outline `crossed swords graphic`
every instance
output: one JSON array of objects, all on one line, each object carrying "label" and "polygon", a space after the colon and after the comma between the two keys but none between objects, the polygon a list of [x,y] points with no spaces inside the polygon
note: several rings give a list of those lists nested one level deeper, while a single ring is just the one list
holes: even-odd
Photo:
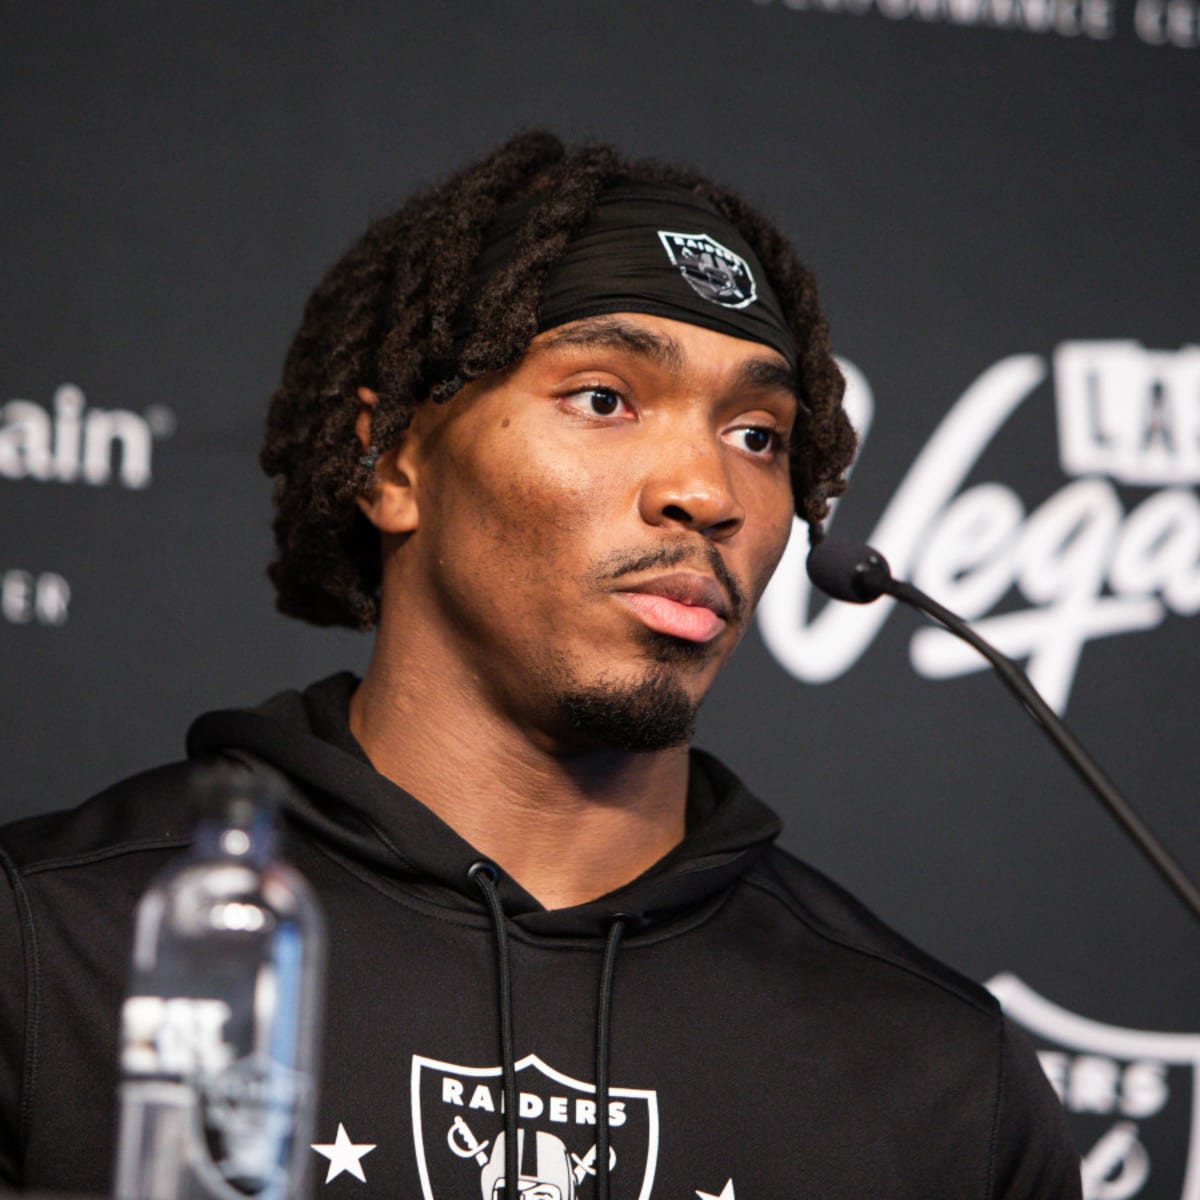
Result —
[{"label": "crossed swords graphic", "polygon": [[[447,1133],[447,1142],[452,1152],[460,1158],[473,1158],[482,1167],[488,1163],[487,1147],[491,1144],[490,1139],[479,1142],[462,1115],[456,1115]],[[595,1175],[597,1147],[594,1143],[584,1157],[571,1153],[576,1186],[587,1176]],[[610,1146],[609,1155],[609,1166],[610,1172],[616,1165],[616,1150]]]}]

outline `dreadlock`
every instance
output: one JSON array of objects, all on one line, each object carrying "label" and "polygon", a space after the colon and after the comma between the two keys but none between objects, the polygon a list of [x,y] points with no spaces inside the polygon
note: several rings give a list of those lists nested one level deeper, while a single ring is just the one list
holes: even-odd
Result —
[{"label": "dreadlock", "polygon": [[[466,383],[517,362],[537,332],[537,309],[546,280],[572,238],[584,228],[604,187],[620,179],[681,185],[709,201],[738,228],[759,258],[783,309],[796,343],[802,412],[790,451],[797,512],[814,529],[828,512],[829,499],[842,493],[856,439],[841,408],[843,380],[829,350],[828,328],[812,277],[781,233],[738,195],[719,187],[688,168],[625,158],[605,144],[568,148],[546,131],[520,134],[483,159],[411,198],[400,210],[373,223],[327,274],[308,301],[270,405],[260,465],[274,480],[276,559],[269,568],[280,611],[316,624],[368,629],[378,620],[381,567],[378,534],[353,502],[373,485],[374,453],[364,454],[355,433],[360,386],[379,393],[371,425],[371,451],[394,445],[423,401],[445,402]],[[500,207],[531,197],[533,201],[511,260],[474,301],[466,343],[455,343],[455,319],[468,302],[472,271],[487,230]]]}]

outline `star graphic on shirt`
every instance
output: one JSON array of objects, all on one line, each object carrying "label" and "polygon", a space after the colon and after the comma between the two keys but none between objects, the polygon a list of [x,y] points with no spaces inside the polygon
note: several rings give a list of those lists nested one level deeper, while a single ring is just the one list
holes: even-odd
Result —
[{"label": "star graphic on shirt", "polygon": [[728,1179],[720,1193],[716,1195],[697,1190],[695,1195],[701,1200],[735,1200],[734,1189],[732,1179]]},{"label": "star graphic on shirt", "polygon": [[330,1161],[325,1181],[326,1185],[343,1172],[348,1172],[362,1182],[367,1182],[360,1160],[376,1148],[375,1144],[353,1144],[343,1124],[339,1122],[336,1138],[334,1144],[312,1144],[310,1148]]}]

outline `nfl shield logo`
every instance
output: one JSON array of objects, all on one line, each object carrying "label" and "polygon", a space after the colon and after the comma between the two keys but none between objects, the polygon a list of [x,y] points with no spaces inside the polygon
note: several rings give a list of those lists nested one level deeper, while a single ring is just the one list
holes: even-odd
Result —
[{"label": "nfl shield logo", "polygon": [[1076,1015],[1043,998],[1011,974],[998,975],[986,984],[1008,1016],[1033,1036],[1043,1068],[1067,1110],[1077,1146],[1081,1149],[1084,1200],[1174,1200],[1200,1200],[1200,1109],[1195,1091],[1200,1067],[1200,1035],[1149,1032],[1110,1026]]},{"label": "nfl shield logo", "polygon": [[[424,1200],[441,1200],[475,1193],[482,1200],[507,1200],[504,1184],[505,1145],[502,1071],[500,1067],[467,1067],[414,1055],[411,1080],[414,1145]],[[519,1098],[518,1160],[520,1177],[517,1192],[524,1200],[584,1200],[592,1195],[596,1170],[596,1102],[594,1086],[561,1074],[531,1054],[516,1063]],[[649,1200],[655,1176],[658,1147],[658,1111],[655,1091],[614,1087],[609,1091],[610,1175],[614,1195]]]},{"label": "nfl shield logo", "polygon": [[658,235],[671,261],[696,293],[704,299],[724,307],[740,309],[749,306],[757,297],[756,284],[748,264],[742,257],[704,233],[686,233],[660,230]]}]

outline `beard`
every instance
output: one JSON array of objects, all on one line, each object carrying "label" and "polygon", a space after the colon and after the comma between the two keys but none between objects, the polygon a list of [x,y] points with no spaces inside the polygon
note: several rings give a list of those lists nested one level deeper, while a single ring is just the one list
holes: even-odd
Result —
[{"label": "beard", "polygon": [[693,735],[700,702],[689,694],[670,667],[700,661],[707,655],[706,647],[656,635],[647,638],[650,663],[645,674],[637,680],[601,680],[587,685],[573,681],[557,688],[557,708],[562,721],[571,732],[596,747],[627,752],[655,752],[688,743]]},{"label": "beard", "polygon": [[632,684],[602,683],[563,692],[558,697],[559,712],[570,730],[596,747],[629,752],[649,752],[665,750],[688,742],[693,734],[698,705],[675,680],[663,671],[657,670],[640,681]]}]

